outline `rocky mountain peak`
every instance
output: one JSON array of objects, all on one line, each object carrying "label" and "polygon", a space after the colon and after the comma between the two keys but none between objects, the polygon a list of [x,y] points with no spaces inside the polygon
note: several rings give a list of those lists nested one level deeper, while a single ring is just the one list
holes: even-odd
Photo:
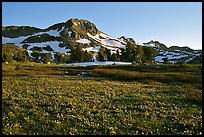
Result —
[{"label": "rocky mountain peak", "polygon": [[[54,58],[54,54],[58,52],[65,54],[69,53],[73,49],[79,46],[82,46],[84,51],[91,52],[96,56],[102,46],[103,47],[110,50],[111,54],[115,53],[116,55],[118,50],[120,53],[126,49],[129,42],[136,45],[139,43],[136,43],[134,39],[123,36],[116,38],[109,35],[99,30],[98,29],[95,24],[87,20],[74,18],[72,18],[64,22],[55,24],[45,29],[42,29],[30,26],[8,26],[2,27],[2,44],[8,44],[8,43],[16,45],[27,50],[30,56],[36,52],[41,53],[45,53],[52,52],[52,58]],[[162,62],[162,58],[168,57],[171,62],[176,62],[179,60],[183,60],[186,62],[192,60],[196,57],[200,57],[200,51],[194,51],[187,47],[183,47],[173,46],[168,48],[163,44],[158,41],[152,40],[146,43],[140,43],[138,45],[151,47],[157,50],[159,54],[155,59],[156,62]]]}]

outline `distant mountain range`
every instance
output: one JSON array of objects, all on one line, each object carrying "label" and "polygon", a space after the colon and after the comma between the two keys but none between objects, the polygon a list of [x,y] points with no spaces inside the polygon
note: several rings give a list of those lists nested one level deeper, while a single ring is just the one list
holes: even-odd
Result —
[{"label": "distant mountain range", "polygon": [[97,29],[96,25],[87,20],[79,19],[69,19],[68,21],[61,23],[55,24],[45,29],[38,28],[29,26],[2,26],[2,44],[10,43],[18,46],[27,50],[30,56],[32,57],[32,52],[35,51],[46,53],[51,52],[54,59],[54,53],[58,52],[62,53],[67,54],[71,51],[74,45],[81,43],[84,51],[91,52],[96,56],[101,46],[111,50],[111,53],[116,53],[117,50],[121,51],[121,49],[125,49],[127,45],[127,42],[131,42],[137,45],[138,44],[142,46],[148,46],[155,49],[160,53],[155,57],[155,62],[159,63],[163,62],[162,58],[168,57],[169,61],[172,63],[180,62],[185,63],[189,63],[200,62],[202,55],[202,50],[194,50],[188,47],[172,46],[168,48],[165,44],[163,44],[158,41],[150,41],[146,43],[138,43],[132,38],[128,38],[124,36],[117,38],[112,37],[109,35]]}]

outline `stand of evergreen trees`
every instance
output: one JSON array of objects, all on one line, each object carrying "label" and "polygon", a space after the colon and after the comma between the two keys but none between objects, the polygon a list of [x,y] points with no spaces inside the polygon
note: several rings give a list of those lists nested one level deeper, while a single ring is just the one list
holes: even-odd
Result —
[{"label": "stand of evergreen trees", "polygon": [[131,62],[135,62],[140,64],[143,63],[152,63],[157,55],[159,53],[156,50],[151,47],[147,47],[138,45],[133,44],[135,43],[129,42],[128,41],[126,49],[121,49],[121,53],[120,54],[118,49],[116,53],[112,53],[111,55],[111,51],[109,49],[102,47],[100,49],[98,53],[97,60],[100,61],[116,61]]},{"label": "stand of evergreen trees", "polygon": [[[59,53],[52,53],[54,54],[54,58],[52,58],[52,54],[50,52],[48,53],[42,53],[38,51],[33,51],[31,54],[32,57],[29,56],[27,51],[25,50],[19,50],[14,53],[12,53],[5,48],[3,48],[2,53],[2,62],[11,62],[14,60],[21,62],[31,61],[39,63],[46,63],[50,62],[59,63],[63,63],[84,62],[92,62],[93,60],[93,53],[89,52],[83,50],[83,45],[81,44],[77,44],[79,45],[72,46],[71,52],[69,54]],[[157,51],[151,47],[149,47],[137,45],[131,42],[127,42],[127,46],[126,49],[119,49],[121,50],[120,52],[118,48],[115,52],[116,53],[111,53],[111,50],[101,46],[96,57],[97,61],[118,61],[127,62],[140,63],[138,64],[145,63],[152,63],[157,54]],[[163,62],[168,63],[166,60]]]}]

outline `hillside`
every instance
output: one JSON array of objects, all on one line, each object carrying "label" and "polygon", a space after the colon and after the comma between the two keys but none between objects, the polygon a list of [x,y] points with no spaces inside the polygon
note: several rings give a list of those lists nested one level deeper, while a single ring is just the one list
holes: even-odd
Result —
[{"label": "hillside", "polygon": [[[126,49],[128,41],[129,42],[136,44],[135,40],[131,38],[126,38],[124,35],[119,38],[115,38],[97,29],[96,25],[87,20],[79,19],[69,19],[68,21],[52,25],[45,29],[38,28],[29,26],[2,26],[2,44],[14,44],[18,46],[27,50],[30,57],[34,57],[32,53],[34,52],[47,53],[52,53],[52,59],[55,59],[54,54],[59,52],[68,56],[71,50],[79,45],[83,45],[83,51],[91,52],[93,55],[93,60],[97,62],[96,57],[98,54],[100,48],[103,47],[110,50],[112,55],[114,53],[116,54],[118,49],[120,55],[122,50]],[[196,51],[186,47],[173,46],[168,48],[163,44],[158,41],[153,41],[153,40],[146,43],[142,43],[141,46],[146,46],[151,47],[158,51],[158,54],[155,59],[155,62],[159,63],[163,62],[162,58],[168,57],[170,63],[176,63],[178,62],[183,63],[187,63],[195,58],[197,58],[202,55],[201,51]]]}]

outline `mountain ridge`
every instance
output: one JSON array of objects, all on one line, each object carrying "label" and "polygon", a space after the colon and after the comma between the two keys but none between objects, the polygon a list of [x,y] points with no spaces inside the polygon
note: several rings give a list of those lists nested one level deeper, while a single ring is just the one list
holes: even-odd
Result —
[{"label": "mountain ridge", "polygon": [[[2,43],[4,44],[9,43],[13,43],[18,46],[26,49],[30,53],[34,51],[33,49],[38,49],[38,52],[52,52],[52,56],[54,59],[54,53],[58,52],[66,54],[70,52],[76,45],[80,44],[83,46],[83,50],[94,53],[96,56],[100,46],[111,50],[111,54],[115,53],[118,49],[120,53],[122,49],[126,49],[128,41],[136,45],[137,45],[137,41],[132,38],[128,38],[124,36],[118,37],[120,38],[115,38],[103,32],[97,28],[95,24],[87,20],[82,19],[72,18],[65,22],[57,23],[48,27],[44,29],[39,28],[30,26],[2,26]],[[176,56],[179,50],[181,54],[185,54],[186,60],[188,60],[186,56],[193,56],[190,58],[195,58],[194,56],[201,56],[196,54],[192,48],[186,47],[172,46],[168,48],[165,44],[158,42],[160,41],[155,41],[151,40],[150,42],[139,44],[142,46],[146,46],[151,47],[155,49],[159,52],[160,57],[155,58],[156,63],[157,62],[161,64],[162,60],[157,58],[164,58],[164,52],[168,52],[167,55],[171,53],[173,55],[169,56],[171,63],[175,63],[173,56]],[[188,51],[190,53],[184,53]]]}]

